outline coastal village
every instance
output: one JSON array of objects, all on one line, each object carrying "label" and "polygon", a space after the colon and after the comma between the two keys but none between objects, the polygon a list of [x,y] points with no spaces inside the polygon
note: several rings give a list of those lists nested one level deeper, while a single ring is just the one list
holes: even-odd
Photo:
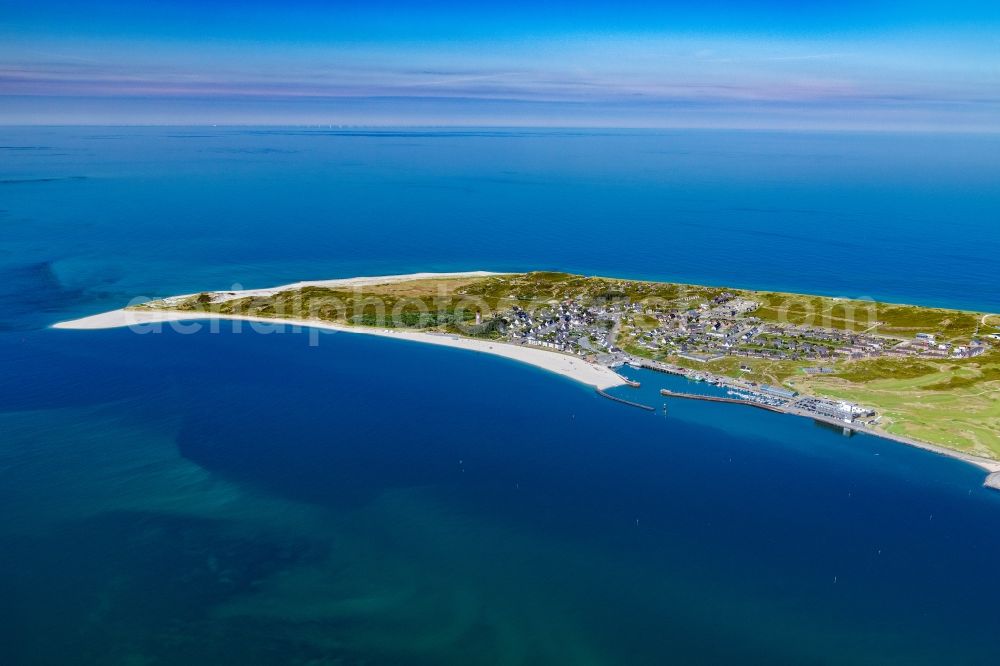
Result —
[{"label": "coastal village", "polygon": [[[511,343],[534,346],[581,357],[612,368],[626,365],[674,374],[721,388],[729,401],[741,401],[776,410],[810,416],[826,422],[865,427],[876,426],[881,418],[873,408],[847,402],[800,395],[794,390],[708,371],[711,362],[729,357],[813,363],[801,369],[806,375],[833,373],[832,363],[843,359],[893,358],[964,359],[982,355],[994,340],[989,336],[973,337],[966,345],[937,340],[933,333],[917,333],[911,340],[867,332],[768,322],[753,315],[760,305],[755,301],[725,292],[694,307],[683,309],[658,307],[623,299],[607,302],[571,298],[530,311],[518,306],[498,314],[496,330]],[[750,366],[740,365],[740,371],[750,373]],[[705,369],[690,367],[705,364]],[[664,395],[678,395],[664,390]]]},{"label": "coastal village", "polygon": [[[918,333],[910,340],[869,333],[787,324],[767,323],[753,316],[757,303],[726,293],[699,307],[685,310],[654,310],[640,303],[586,304],[578,298],[530,312],[516,306],[509,312],[498,315],[504,322],[502,328],[511,342],[534,345],[581,355],[596,354],[601,363],[623,353],[617,344],[623,324],[632,332],[631,342],[653,355],[668,353],[693,361],[707,362],[731,356],[777,360],[813,360],[820,364],[824,361],[885,357],[970,358],[983,354],[994,336],[974,337],[966,344],[937,341],[933,333]],[[647,329],[638,323],[639,318],[657,322]],[[823,372],[821,365],[813,371]]]}]

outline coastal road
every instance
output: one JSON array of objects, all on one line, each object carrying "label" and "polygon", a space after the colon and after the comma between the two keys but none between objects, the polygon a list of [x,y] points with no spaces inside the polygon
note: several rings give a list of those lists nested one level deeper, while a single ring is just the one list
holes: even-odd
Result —
[{"label": "coastal road", "polygon": [[616,315],[614,318],[614,322],[613,326],[608,335],[607,340],[610,346],[616,345],[617,339],[619,335],[621,327],[621,315]]}]

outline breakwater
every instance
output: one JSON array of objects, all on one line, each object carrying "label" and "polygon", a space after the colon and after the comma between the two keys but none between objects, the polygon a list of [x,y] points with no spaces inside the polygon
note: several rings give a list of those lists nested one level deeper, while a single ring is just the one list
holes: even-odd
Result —
[{"label": "breakwater", "polygon": [[785,413],[784,409],[777,407],[741,399],[714,396],[671,391],[667,389],[661,389],[660,393],[667,397],[671,397],[734,404],[748,405],[769,411],[781,413]]},{"label": "breakwater", "polygon": [[635,402],[612,395],[600,389],[595,389],[596,393],[601,396],[616,402],[648,411],[655,411],[654,407]]},{"label": "breakwater", "polygon": [[687,376],[687,373],[668,365],[646,359],[634,359],[628,363],[633,367],[641,369],[646,369],[667,374],[682,376]]}]

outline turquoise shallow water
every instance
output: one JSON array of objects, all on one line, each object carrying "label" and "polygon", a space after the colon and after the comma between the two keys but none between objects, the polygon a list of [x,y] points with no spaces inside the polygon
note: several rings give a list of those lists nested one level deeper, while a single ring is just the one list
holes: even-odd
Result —
[{"label": "turquoise shallow water", "polygon": [[[128,129],[5,130],[0,192],[4,316],[0,345],[0,631],[6,664],[190,664],[452,663],[456,664],[993,663],[1000,618],[995,570],[1000,494],[981,489],[982,473],[960,463],[867,437],[846,438],[809,422],[738,407],[674,401],[664,417],[657,389],[682,380],[628,369],[644,386],[615,392],[657,406],[655,414],[621,406],[565,379],[501,359],[395,341],[324,333],[314,348],[305,334],[73,332],[45,329],[51,321],[118,305],[134,295],[408,270],[547,267],[861,295],[992,308],[998,293],[993,275],[996,157],[977,141],[926,137],[884,147],[889,138],[819,136],[465,133],[348,134]],[[850,237],[842,247],[847,267],[868,266],[868,274],[816,265],[829,251],[814,236],[834,219],[875,241],[909,230],[898,249],[878,252]],[[639,236],[620,245],[602,239],[625,229]],[[699,259],[671,250],[677,245],[707,248]],[[933,166],[916,167],[914,157],[939,154]],[[801,223],[769,235],[765,231],[791,218]],[[955,255],[950,271],[928,259]],[[947,223],[954,229],[942,242],[934,231]],[[772,249],[766,265],[746,259]]]}]

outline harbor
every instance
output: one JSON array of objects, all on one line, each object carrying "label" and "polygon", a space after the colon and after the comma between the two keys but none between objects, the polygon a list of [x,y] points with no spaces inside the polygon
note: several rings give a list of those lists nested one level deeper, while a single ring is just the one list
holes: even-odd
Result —
[{"label": "harbor", "polygon": [[660,394],[667,397],[698,400],[711,402],[748,405],[775,412],[784,413],[780,408],[769,405],[738,398],[731,398],[689,393],[672,391],[668,389],[661,389]]},{"label": "harbor", "polygon": [[659,393],[665,397],[718,403],[747,405],[775,413],[793,415],[811,419],[818,424],[832,427],[847,436],[857,433],[866,434],[893,441],[940,455],[958,459],[986,471],[988,475],[984,481],[984,487],[1000,491],[1000,462],[930,444],[904,436],[873,428],[862,421],[853,420],[849,421],[819,413],[814,409],[806,409],[801,406],[810,403],[816,399],[807,397],[781,405],[743,399],[671,390],[662,388]]}]

